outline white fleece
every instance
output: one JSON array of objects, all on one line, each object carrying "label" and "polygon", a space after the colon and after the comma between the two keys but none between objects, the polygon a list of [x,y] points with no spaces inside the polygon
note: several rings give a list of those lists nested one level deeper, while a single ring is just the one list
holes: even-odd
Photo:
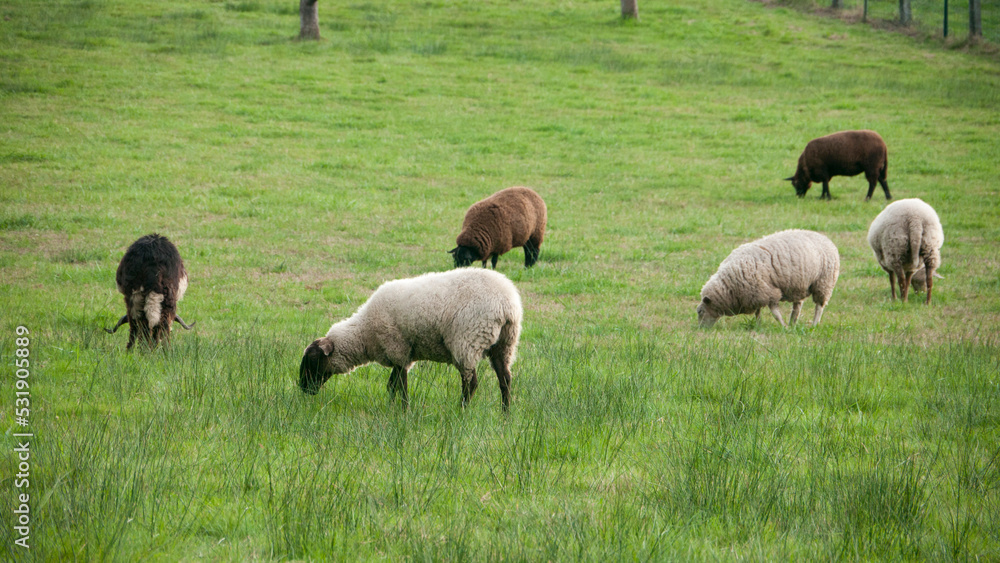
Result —
[{"label": "white fleece", "polygon": [[495,271],[477,268],[460,268],[446,272],[426,274],[413,278],[390,281],[381,285],[353,316],[332,326],[325,337],[334,344],[329,363],[335,373],[345,373],[357,366],[372,362],[391,367],[396,366],[409,369],[415,361],[427,360],[455,365],[460,371],[473,370],[491,347],[501,346],[508,368],[515,359],[523,315],[520,296],[515,286],[502,274]]},{"label": "white fleece", "polygon": [[887,206],[873,221],[868,231],[868,241],[880,265],[885,271],[900,276],[911,275],[926,265],[932,276],[941,263],[940,249],[944,241],[943,231],[938,215],[932,207],[918,198],[897,200]]},{"label": "white fleece", "polygon": [[804,230],[785,230],[737,247],[720,265],[716,273],[711,276],[701,291],[702,301],[698,307],[699,320],[703,326],[711,326],[719,317],[754,313],[758,315],[761,307],[768,307],[778,322],[785,325],[777,305],[781,301],[791,301],[793,305],[790,323],[795,324],[805,298],[812,296],[816,306],[813,324],[818,324],[831,296],[839,274],[839,252],[831,240],[820,233]]}]

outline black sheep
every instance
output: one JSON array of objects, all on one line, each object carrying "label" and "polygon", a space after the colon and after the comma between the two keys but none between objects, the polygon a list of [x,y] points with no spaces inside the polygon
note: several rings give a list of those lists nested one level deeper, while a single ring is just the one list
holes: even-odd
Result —
[{"label": "black sheep", "polygon": [[887,170],[887,146],[878,133],[868,130],[857,131],[843,131],[815,139],[809,142],[799,158],[795,175],[785,179],[791,181],[799,197],[804,197],[813,182],[822,182],[824,188],[820,198],[830,199],[829,182],[833,176],[853,176],[864,172],[869,185],[866,201],[870,200],[874,192],[876,181],[881,185],[887,200],[892,199],[886,180]]},{"label": "black sheep", "polygon": [[176,314],[177,304],[183,296],[188,284],[187,274],[176,246],[165,237],[154,233],[139,238],[128,248],[117,269],[116,280],[118,291],[124,295],[126,311],[113,329],[104,329],[109,333],[114,334],[120,326],[128,322],[130,328],[127,348],[131,349],[138,337],[153,346],[169,338],[172,323],[175,319],[187,330],[195,324],[188,325]]}]

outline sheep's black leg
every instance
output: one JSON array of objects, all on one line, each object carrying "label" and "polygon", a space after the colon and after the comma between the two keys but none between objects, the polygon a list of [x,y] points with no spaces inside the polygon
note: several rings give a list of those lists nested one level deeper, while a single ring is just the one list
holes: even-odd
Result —
[{"label": "sheep's black leg", "polygon": [[510,400],[510,385],[512,378],[509,368],[501,357],[491,355],[490,359],[491,365],[497,376],[501,392],[502,408],[503,412],[509,412]]},{"label": "sheep's black leg", "polygon": [[888,272],[889,276],[892,299],[894,302],[896,298],[896,277],[894,271]]},{"label": "sheep's black leg", "polygon": [[127,322],[127,314],[121,317],[113,329],[104,328],[105,331],[110,334],[114,334],[121,326]]},{"label": "sheep's black leg", "polygon": [[523,245],[525,256],[525,267],[530,267],[536,263],[539,255],[539,247],[530,239]]},{"label": "sheep's black leg", "polygon": [[390,400],[394,400],[396,396],[397,389],[398,383],[398,368],[392,367],[389,378],[387,384],[387,390],[390,396]]},{"label": "sheep's black leg", "polygon": [[408,370],[405,368],[400,368],[397,380],[398,384],[398,389],[401,394],[401,401],[404,409],[408,409],[409,404],[408,393]]},{"label": "sheep's black leg", "polygon": [[931,268],[929,264],[925,264],[926,282],[927,297],[926,298],[925,304],[930,304],[934,273]]},{"label": "sheep's black leg", "polygon": [[170,333],[163,324],[155,326],[151,330],[151,335],[150,344],[151,348],[160,344],[161,342],[169,344],[169,339]]},{"label": "sheep's black leg", "polygon": [[[892,199],[887,183],[884,179],[880,179],[879,182],[885,194],[886,200]],[[873,187],[869,192],[869,199],[871,196],[873,191]]]},{"label": "sheep's black leg", "polygon": [[[875,178],[867,178],[869,182],[869,187],[865,201],[870,201],[875,189],[876,182]],[[884,181],[883,184],[884,186]]]},{"label": "sheep's black leg", "polygon": [[459,371],[462,378],[463,393],[462,404],[463,408],[468,405],[478,385],[477,375],[474,366],[473,368]]},{"label": "sheep's black leg", "polygon": [[493,254],[491,258],[492,266],[492,267],[495,271],[497,263],[498,259],[498,254]]},{"label": "sheep's black leg", "polygon": [[393,367],[390,376],[387,386],[391,400],[395,400],[398,391],[401,395],[402,404],[404,408],[408,407],[408,387],[407,382],[408,370],[400,367]]},{"label": "sheep's black leg", "polygon": [[133,346],[136,340],[139,330],[138,331],[137,321],[129,318],[129,337],[127,345],[127,350],[130,350]]},{"label": "sheep's black leg", "polygon": [[823,188],[821,196],[821,199],[825,199],[829,200],[832,199],[829,189],[829,180],[823,180],[822,184]]}]

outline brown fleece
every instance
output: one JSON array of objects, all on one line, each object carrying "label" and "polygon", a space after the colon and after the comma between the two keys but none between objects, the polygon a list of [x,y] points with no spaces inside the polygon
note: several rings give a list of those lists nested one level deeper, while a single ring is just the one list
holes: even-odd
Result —
[{"label": "brown fleece", "polygon": [[515,247],[521,247],[530,242],[534,247],[536,254],[544,238],[547,216],[546,205],[540,196],[530,188],[517,186],[504,189],[472,205],[466,213],[461,232],[456,239],[458,245],[476,249],[483,264],[492,256],[500,256]]},{"label": "brown fleece", "polygon": [[820,197],[830,199],[829,182],[833,176],[854,176],[863,172],[869,183],[868,200],[872,195],[877,181],[882,187],[887,200],[892,198],[886,181],[887,173],[887,146],[878,133],[868,130],[838,132],[810,141],[800,156],[795,174],[791,179],[799,196],[803,196],[813,182],[822,183],[824,189]]}]

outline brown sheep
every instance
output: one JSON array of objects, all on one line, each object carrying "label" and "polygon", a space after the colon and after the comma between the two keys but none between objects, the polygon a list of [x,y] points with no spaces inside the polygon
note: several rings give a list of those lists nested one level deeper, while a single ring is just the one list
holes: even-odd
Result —
[{"label": "brown sheep", "polygon": [[116,287],[124,296],[126,312],[113,329],[104,329],[109,333],[114,334],[119,327],[128,322],[130,328],[127,349],[131,349],[138,337],[152,346],[169,337],[172,323],[175,319],[184,328],[190,330],[194,324],[188,325],[176,314],[177,303],[184,296],[188,283],[187,274],[176,246],[165,237],[154,233],[139,238],[128,248],[119,265],[116,275]]},{"label": "brown sheep", "polygon": [[868,130],[857,131],[842,131],[815,139],[809,142],[799,158],[795,175],[785,179],[791,181],[799,197],[804,197],[813,182],[822,182],[823,188],[821,199],[830,199],[829,182],[833,176],[854,176],[864,172],[869,185],[866,201],[870,200],[874,192],[876,181],[881,185],[887,200],[892,199],[886,180],[887,170],[887,146],[878,133]]},{"label": "brown sheep", "polygon": [[466,213],[461,232],[456,239],[457,247],[449,251],[453,255],[455,267],[469,266],[473,261],[482,261],[485,268],[487,260],[492,260],[492,268],[496,268],[498,257],[515,247],[524,247],[525,267],[531,267],[537,260],[545,232],[547,213],[546,204],[535,191],[526,187],[511,187],[500,191],[472,205]]}]

